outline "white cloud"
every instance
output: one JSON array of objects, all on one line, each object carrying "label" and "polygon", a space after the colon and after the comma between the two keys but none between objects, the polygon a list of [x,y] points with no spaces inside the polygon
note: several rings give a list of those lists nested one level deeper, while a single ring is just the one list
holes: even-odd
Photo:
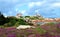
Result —
[{"label": "white cloud", "polygon": [[26,13],[26,10],[22,10],[21,13],[24,14]]},{"label": "white cloud", "polygon": [[43,2],[38,1],[40,2],[32,2],[28,3],[28,7],[32,8],[32,7],[36,6],[40,6],[46,2],[47,1],[41,1]]},{"label": "white cloud", "polygon": [[30,2],[28,5],[28,7],[33,8],[31,7],[37,6],[41,6],[42,4],[42,2]]},{"label": "white cloud", "polygon": [[39,6],[43,3],[41,2],[36,2],[35,4],[38,6]]},{"label": "white cloud", "polygon": [[55,7],[60,7],[60,2],[56,3],[54,3],[50,6]]},{"label": "white cloud", "polygon": [[28,4],[29,7],[33,7],[35,4],[36,3],[32,2]]}]

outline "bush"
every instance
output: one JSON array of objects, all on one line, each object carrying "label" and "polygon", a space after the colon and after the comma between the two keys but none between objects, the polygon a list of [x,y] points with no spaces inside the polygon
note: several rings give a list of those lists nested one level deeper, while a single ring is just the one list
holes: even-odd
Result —
[{"label": "bush", "polygon": [[16,25],[15,24],[18,20],[14,17],[10,18],[7,18],[7,23],[4,24],[4,26],[9,27]]},{"label": "bush", "polygon": [[0,25],[2,25],[6,23],[6,19],[3,15],[3,13],[2,15],[0,11]]},{"label": "bush", "polygon": [[29,24],[22,19],[19,19],[18,23],[19,21],[19,24],[23,25],[27,25]]}]

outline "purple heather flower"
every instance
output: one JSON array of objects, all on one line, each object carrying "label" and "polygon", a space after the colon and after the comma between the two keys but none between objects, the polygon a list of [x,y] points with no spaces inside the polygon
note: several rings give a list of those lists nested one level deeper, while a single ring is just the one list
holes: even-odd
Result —
[{"label": "purple heather flower", "polygon": [[7,37],[16,37],[16,35],[14,34],[8,34]]},{"label": "purple heather flower", "polygon": [[53,37],[60,37],[60,35],[56,35]]},{"label": "purple heather flower", "polygon": [[33,32],[33,30],[27,29],[29,30],[25,30],[28,32]]},{"label": "purple heather flower", "polygon": [[36,37],[41,37],[41,35],[40,34],[36,34]]},{"label": "purple heather flower", "polygon": [[34,37],[36,35],[32,34],[27,37]]},{"label": "purple heather flower", "polygon": [[57,27],[60,28],[60,24],[57,24]]}]

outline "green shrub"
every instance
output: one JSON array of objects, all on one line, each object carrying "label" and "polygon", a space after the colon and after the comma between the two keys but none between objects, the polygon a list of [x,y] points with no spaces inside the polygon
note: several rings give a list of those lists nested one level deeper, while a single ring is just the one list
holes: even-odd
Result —
[{"label": "green shrub", "polygon": [[19,24],[23,25],[27,25],[29,24],[22,19],[19,19],[18,23],[19,21]]}]

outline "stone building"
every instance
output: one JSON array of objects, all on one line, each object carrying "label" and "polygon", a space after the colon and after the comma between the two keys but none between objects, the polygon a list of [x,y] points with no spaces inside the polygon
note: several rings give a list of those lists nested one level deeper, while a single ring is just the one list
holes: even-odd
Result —
[{"label": "stone building", "polygon": [[16,16],[16,18],[20,18],[22,15],[22,13],[18,13]]}]

